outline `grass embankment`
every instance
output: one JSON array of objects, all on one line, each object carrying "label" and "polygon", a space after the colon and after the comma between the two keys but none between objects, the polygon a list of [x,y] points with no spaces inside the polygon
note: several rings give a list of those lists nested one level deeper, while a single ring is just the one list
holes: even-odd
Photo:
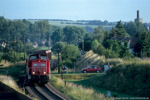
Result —
[{"label": "grass embankment", "polygon": [[[112,68],[111,71],[107,72],[107,74],[102,76],[96,76],[96,77],[85,80],[78,82],[77,83],[77,84],[81,84],[84,83],[84,85],[90,86],[94,86],[98,88],[105,88],[105,89],[114,91],[118,92],[132,95],[140,97],[150,97],[149,92],[150,94],[150,62],[148,61],[127,61],[129,62],[125,62]],[[117,94],[116,96],[118,96]]]},{"label": "grass embankment", "polygon": [[[98,94],[102,94],[106,96],[107,96],[107,91],[108,91],[110,90],[103,89],[99,87],[98,87],[91,82],[89,82],[89,79],[94,79],[92,78],[99,77],[105,75],[105,73],[83,73],[85,74],[82,73],[80,74],[64,74],[63,77],[64,81],[78,85],[79,85],[85,88],[89,88],[93,90]],[[119,93],[112,91],[111,90],[111,94],[113,97],[117,97],[115,96],[120,97],[132,97],[132,96],[125,94]],[[62,75],[58,74],[53,75],[57,77],[60,78],[62,77],[60,76]],[[97,80],[94,80],[94,82],[97,82]]]},{"label": "grass embankment", "polygon": [[76,85],[72,83],[68,82],[65,83],[64,81],[59,78],[57,78],[53,75],[52,74],[51,82],[57,89],[58,87],[59,92],[60,91],[71,98],[71,99],[76,100],[111,100],[110,98],[106,98],[103,94],[99,94],[94,91],[94,90],[89,88],[85,88],[80,85]]},{"label": "grass embankment", "polygon": [[17,83],[19,82],[19,78],[24,75],[26,74],[24,74],[25,72],[25,64],[24,63],[12,64],[8,63],[10,64],[6,64],[8,65],[7,67],[4,63],[4,66],[0,68],[0,81],[4,83],[17,91],[21,93],[26,94],[23,92],[22,91],[19,87]]},{"label": "grass embankment", "polygon": [[61,78],[65,80],[66,81],[75,81],[85,79],[92,77],[99,76],[97,75],[102,74],[104,73],[99,73],[99,74],[95,73],[77,73],[75,74],[62,74],[64,75],[58,74],[54,74],[55,77]]},{"label": "grass embankment", "polygon": [[7,61],[5,63],[5,60],[1,60],[3,61],[0,61],[0,68],[5,67],[7,67],[13,65],[13,64]]}]

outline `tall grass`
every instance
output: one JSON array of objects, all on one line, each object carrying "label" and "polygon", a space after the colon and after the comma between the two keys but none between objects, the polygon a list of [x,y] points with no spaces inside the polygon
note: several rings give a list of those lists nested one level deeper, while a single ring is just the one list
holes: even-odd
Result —
[{"label": "tall grass", "polygon": [[62,92],[74,100],[108,100],[111,98],[106,98],[103,94],[99,94],[97,93],[92,89],[88,88],[84,88],[80,85],[76,85],[70,82],[65,82],[59,78],[57,78],[53,76],[52,77],[51,83]]},{"label": "tall grass", "polygon": [[1,82],[12,88],[17,91],[23,94],[25,94],[19,87],[16,82],[12,77],[3,75],[0,75],[0,82]]},{"label": "tall grass", "polygon": [[59,78],[61,78],[62,76],[63,79],[68,81],[69,80],[75,80],[73,81],[77,80],[81,80],[89,78],[96,76],[103,75],[103,73],[98,73],[100,74],[94,73],[79,73],[75,74],[62,74],[64,75],[59,74],[55,74],[53,75]]},{"label": "tall grass", "polygon": [[7,61],[5,63],[5,60],[1,60],[0,63],[0,67],[6,67],[12,65],[12,63]]}]

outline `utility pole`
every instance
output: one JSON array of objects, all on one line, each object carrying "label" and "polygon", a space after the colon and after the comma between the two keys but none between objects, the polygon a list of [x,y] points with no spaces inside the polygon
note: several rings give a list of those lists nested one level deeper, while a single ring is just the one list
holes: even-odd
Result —
[{"label": "utility pole", "polygon": [[24,61],[25,59],[25,46],[26,48],[25,41],[25,34],[24,37]]},{"label": "utility pole", "polygon": [[14,28],[14,64],[16,59],[15,56],[15,50],[16,40],[16,36],[15,32],[16,30]]},{"label": "utility pole", "polygon": [[48,49],[50,50],[50,34],[49,36],[49,40],[48,47],[49,45]]},{"label": "utility pole", "polygon": [[60,54],[60,50],[58,48],[58,74],[60,74],[60,63],[59,65],[60,61],[60,57],[59,52]]},{"label": "utility pole", "polygon": [[84,55],[84,38],[82,36],[82,52]]},{"label": "utility pole", "polygon": [[[5,60],[5,64],[6,62],[6,43],[4,41],[2,44],[2,50],[3,56]],[[3,50],[3,48],[4,48],[4,49]]]}]

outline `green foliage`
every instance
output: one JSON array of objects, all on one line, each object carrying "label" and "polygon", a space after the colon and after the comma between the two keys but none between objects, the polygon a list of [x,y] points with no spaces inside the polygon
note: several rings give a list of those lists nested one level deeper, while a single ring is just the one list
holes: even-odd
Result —
[{"label": "green foliage", "polygon": [[18,82],[20,77],[23,76],[25,76],[25,64],[23,63],[16,63],[18,64],[14,64],[6,67],[1,68],[0,73],[0,75],[7,75],[6,70],[8,70],[8,76],[14,77],[13,78],[14,80]]},{"label": "green foliage", "polygon": [[95,40],[93,41],[91,47],[92,45],[92,50],[95,52],[97,52],[97,50],[100,44],[97,40]]},{"label": "green foliage", "polygon": [[150,45],[149,40],[150,42],[150,36],[149,32],[143,32],[139,34],[139,41],[136,45],[134,49],[135,53],[137,53],[137,56],[142,57],[150,57]]},{"label": "green foliage", "polygon": [[67,44],[63,42],[58,42],[57,44],[56,42],[56,46],[55,44],[52,49],[54,51],[52,52],[58,53],[58,49],[61,54],[62,62],[61,60],[61,65],[67,65],[68,67],[72,67],[73,61],[74,63],[76,59],[80,56],[80,52],[78,47],[72,44]]},{"label": "green foliage", "polygon": [[61,52],[62,56],[63,61],[64,60],[68,60],[75,61],[78,56],[80,55],[80,51],[79,51],[78,47],[75,47],[77,46],[70,44],[72,45],[65,45],[64,49],[63,47]]},{"label": "green foliage", "polygon": [[62,51],[62,50],[67,44],[63,42],[58,42],[52,47],[52,51],[56,53],[58,52],[58,50]]},{"label": "green foliage", "polygon": [[54,45],[57,41],[58,42],[63,41],[64,40],[64,36],[63,31],[61,28],[59,29],[54,32],[53,33],[51,37],[51,39]]},{"label": "green foliage", "polygon": [[124,27],[126,29],[127,33],[129,33],[130,36],[135,36],[137,33],[138,28],[137,24],[131,21],[131,22],[125,24]]},{"label": "green foliage", "polygon": [[114,51],[110,49],[106,49],[105,53],[105,57],[108,58],[118,58],[118,56],[119,54]]},{"label": "green foliage", "polygon": [[[103,84],[103,85],[100,83],[102,86],[102,87],[106,87],[113,90],[120,92],[128,93],[136,96],[149,97],[149,93],[148,95],[149,90],[149,88],[148,90],[150,80],[149,79],[150,65],[148,61],[147,62],[145,61],[137,61],[139,62],[134,61],[132,62],[127,62],[117,66],[118,67],[114,67],[111,71],[112,72],[108,72],[106,76],[102,78],[105,79],[105,80],[101,83],[109,81],[108,80],[112,81],[110,83],[112,84],[106,83],[108,84]],[[127,88],[124,88],[125,87]]]},{"label": "green foliage", "polygon": [[97,40],[99,40],[97,41],[101,43],[104,39],[104,32],[105,32],[103,27],[97,27],[99,28],[95,28],[93,34],[93,38]]},{"label": "green foliage", "polygon": [[0,63],[2,59],[2,55],[0,51]]},{"label": "green foliage", "polygon": [[119,21],[116,26],[116,27],[112,29],[112,31],[110,35],[112,36],[110,37],[118,38],[129,37],[128,33],[126,31],[123,26],[122,27],[121,21]]},{"label": "green foliage", "polygon": [[110,98],[108,98],[104,97],[104,95],[100,93],[96,93],[93,89],[85,88],[80,85],[76,85],[70,82],[65,82],[59,78],[57,78],[53,76],[52,77],[51,81],[52,85],[53,85],[60,91],[62,92],[69,97],[74,100],[100,100],[98,99],[103,100],[110,100]]},{"label": "green foliage", "polygon": [[[84,51],[88,51],[92,49],[91,47],[92,43],[92,39],[90,38],[86,38],[88,39],[84,39]],[[81,42],[79,43],[79,47],[82,51],[83,42]]]},{"label": "green foliage", "polygon": [[[25,61],[23,60],[27,59],[27,54],[22,52],[18,53],[20,52],[7,52],[9,53],[4,53],[4,56],[3,54],[2,58],[7,60],[8,61],[13,62],[16,61],[14,62],[19,61]],[[25,57],[25,58],[24,59],[24,57]]]},{"label": "green foliage", "polygon": [[61,66],[65,65],[66,66],[71,68],[73,63],[71,63],[73,62],[69,59],[65,60],[62,60],[61,62]]},{"label": "green foliage", "polygon": [[[63,74],[63,79],[68,80],[78,80],[87,79],[95,76],[99,76],[99,74],[95,73],[85,73],[87,74],[83,73],[79,73],[77,74]],[[56,77],[61,78],[61,76],[62,75],[58,74],[53,75]]]},{"label": "green foliage", "polygon": [[[97,89],[102,88],[104,88],[111,91],[115,91],[115,92],[128,94],[132,95],[136,97],[150,97],[149,92],[150,92],[149,88],[150,86],[149,81],[150,83],[150,77],[149,79],[150,73],[150,65],[149,61],[138,61],[140,60],[136,61],[125,62],[114,67],[109,71],[107,71],[107,74],[102,76],[97,76],[86,80],[80,81],[83,83],[84,81],[84,85],[86,84],[90,84],[87,86],[96,86]],[[78,81],[77,83],[79,83]]]},{"label": "green foliage", "polygon": [[132,54],[130,53],[128,48],[123,46],[122,47],[122,48],[120,52],[120,57],[122,58],[123,57],[127,57],[127,58],[132,56]]},{"label": "green foliage", "polygon": [[65,37],[64,36],[64,41],[68,43],[79,44],[79,42],[83,39],[85,34],[85,30],[82,28],[74,26],[66,26],[63,30]]},{"label": "green foliage", "polygon": [[106,51],[107,50],[103,47],[104,46],[100,44],[97,49],[97,53],[100,55],[105,55]]}]

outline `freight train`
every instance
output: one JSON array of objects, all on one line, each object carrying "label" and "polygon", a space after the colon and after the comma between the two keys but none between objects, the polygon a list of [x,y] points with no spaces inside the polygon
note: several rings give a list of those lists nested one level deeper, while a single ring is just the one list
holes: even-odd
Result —
[{"label": "freight train", "polygon": [[46,50],[48,51],[44,50],[40,50],[42,51],[36,51],[31,55],[29,57],[27,61],[26,72],[27,81],[30,82],[38,83],[43,84],[45,84],[49,81],[51,72],[50,69],[51,52],[51,50]]}]

